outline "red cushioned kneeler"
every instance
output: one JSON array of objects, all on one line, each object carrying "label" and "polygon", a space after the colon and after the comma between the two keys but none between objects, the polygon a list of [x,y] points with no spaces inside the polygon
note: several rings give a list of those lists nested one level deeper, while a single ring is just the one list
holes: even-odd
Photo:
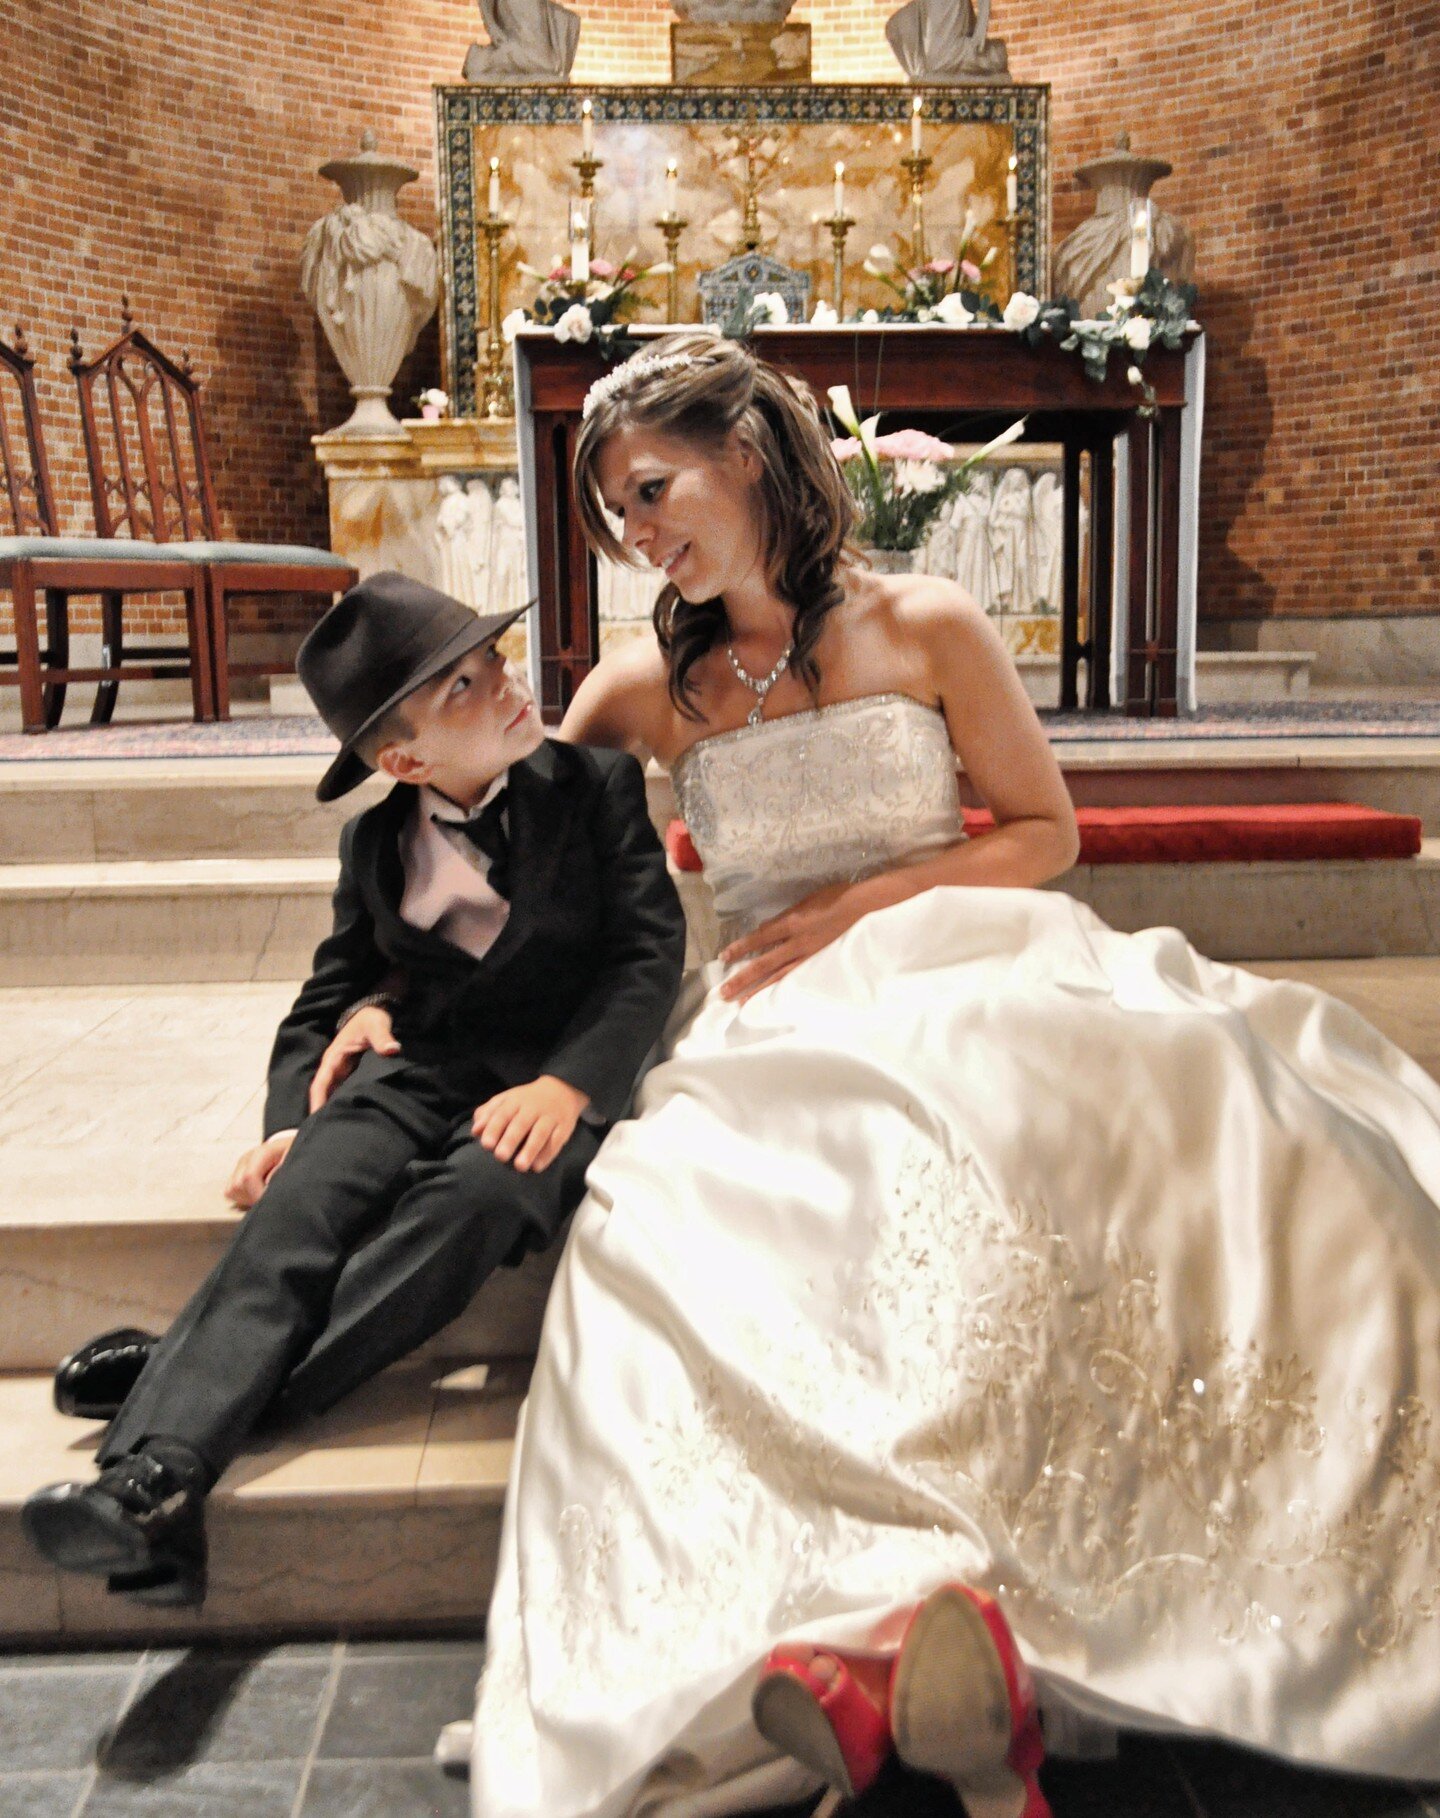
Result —
[{"label": "red cushioned kneeler", "polygon": [[[1421,852],[1422,824],[1419,818],[1342,803],[1220,806],[1200,805],[1077,809],[1082,864],[1160,863],[1411,858]],[[696,872],[704,868],[682,820],[674,820],[667,830],[666,847],[677,869]],[[993,818],[986,810],[965,810],[966,832],[980,836],[993,829]]]}]

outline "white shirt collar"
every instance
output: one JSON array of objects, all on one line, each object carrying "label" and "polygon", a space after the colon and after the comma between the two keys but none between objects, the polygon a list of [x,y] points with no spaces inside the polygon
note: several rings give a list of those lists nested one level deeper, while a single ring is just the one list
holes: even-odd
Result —
[{"label": "white shirt collar", "polygon": [[428,785],[420,788],[420,810],[426,818],[443,824],[463,825],[477,818],[495,797],[507,786],[509,771],[508,766],[492,782],[478,803],[468,811],[462,809],[438,791]]}]

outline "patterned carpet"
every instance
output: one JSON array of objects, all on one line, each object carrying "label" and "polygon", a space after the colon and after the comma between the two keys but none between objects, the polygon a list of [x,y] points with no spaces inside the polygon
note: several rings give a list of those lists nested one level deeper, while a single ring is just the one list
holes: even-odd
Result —
[{"label": "patterned carpet", "polygon": [[[1364,737],[1440,737],[1440,700],[1432,702],[1306,701],[1215,706],[1174,720],[1129,718],[1115,713],[1098,714],[1042,712],[1041,717],[1053,741],[1066,744],[1125,741],[1161,742],[1185,739]],[[198,725],[180,719],[61,729],[44,735],[0,734],[0,763],[46,760],[328,757],[337,746],[317,717],[256,714],[221,724]]]}]

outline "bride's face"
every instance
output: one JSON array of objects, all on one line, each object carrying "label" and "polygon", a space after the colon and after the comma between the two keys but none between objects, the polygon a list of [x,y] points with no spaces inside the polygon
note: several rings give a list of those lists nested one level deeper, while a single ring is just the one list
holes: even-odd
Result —
[{"label": "bride's face", "polygon": [[666,574],[686,600],[702,601],[719,597],[743,581],[760,564],[763,546],[757,492],[758,460],[737,437],[716,449],[635,426],[625,426],[606,441],[595,464],[602,496],[609,511],[623,521],[623,543]]}]

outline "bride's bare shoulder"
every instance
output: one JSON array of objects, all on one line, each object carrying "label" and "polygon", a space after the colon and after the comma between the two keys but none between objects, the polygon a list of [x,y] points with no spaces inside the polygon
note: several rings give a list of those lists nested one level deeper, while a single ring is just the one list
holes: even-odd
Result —
[{"label": "bride's bare shoulder", "polygon": [[665,748],[673,707],[668,696],[666,660],[652,632],[646,632],[625,641],[605,654],[582,682],[565,715],[558,735],[571,742],[597,744],[646,755]]}]

